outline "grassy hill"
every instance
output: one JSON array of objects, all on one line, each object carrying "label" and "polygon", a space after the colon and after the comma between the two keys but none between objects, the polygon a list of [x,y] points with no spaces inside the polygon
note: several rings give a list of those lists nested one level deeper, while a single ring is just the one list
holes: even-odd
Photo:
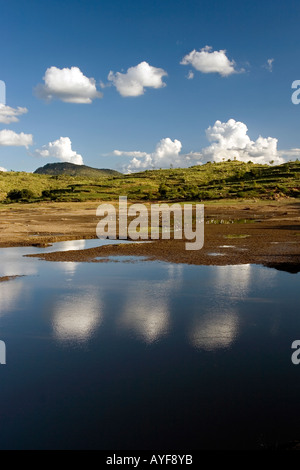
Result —
[{"label": "grassy hill", "polygon": [[210,163],[185,169],[150,170],[129,175],[124,175],[116,172],[105,176],[99,173],[92,176],[61,174],[55,175],[35,174],[20,172],[0,172],[0,202],[11,202],[6,195],[12,190],[19,190],[26,189],[32,192],[24,197],[24,202],[43,200],[48,201],[84,201],[91,200],[106,201],[116,199],[121,195],[127,195],[128,199],[133,201],[144,200],[155,201],[159,200],[174,201],[200,201],[230,199],[276,199],[289,197],[300,198],[300,162],[296,161],[277,166],[262,165],[235,161],[229,161],[220,163]]},{"label": "grassy hill", "polygon": [[63,174],[72,176],[91,177],[91,178],[96,177],[102,176],[104,177],[109,176],[120,175],[120,173],[115,170],[107,169],[98,169],[94,168],[84,165],[76,165],[72,163],[64,162],[60,162],[62,163],[57,163],[47,164],[44,166],[39,168],[34,172],[35,174],[50,175],[61,175]]}]

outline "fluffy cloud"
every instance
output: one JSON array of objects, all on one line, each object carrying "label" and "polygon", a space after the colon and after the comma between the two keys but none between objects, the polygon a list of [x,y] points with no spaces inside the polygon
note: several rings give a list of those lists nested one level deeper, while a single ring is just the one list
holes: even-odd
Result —
[{"label": "fluffy cloud", "polygon": [[32,134],[26,134],[22,132],[22,133],[18,134],[10,130],[5,129],[0,131],[0,146],[22,146],[27,147],[33,144],[33,138]]},{"label": "fluffy cloud", "polygon": [[196,51],[195,49],[185,56],[180,63],[183,65],[191,65],[197,70],[203,73],[218,73],[224,77],[238,72],[235,68],[235,62],[228,59],[226,55],[226,50],[212,51],[212,47],[206,46],[199,51]]},{"label": "fluffy cloud", "polygon": [[164,138],[158,143],[153,153],[149,153],[136,151],[132,152],[125,152],[117,150],[114,151],[114,155],[123,156],[132,156],[134,157],[129,164],[123,167],[123,170],[127,173],[149,169],[167,168],[171,166],[185,167],[191,164],[190,157],[180,154],[182,146],[181,142],[176,139],[173,141],[169,138]]},{"label": "fluffy cloud", "polygon": [[17,122],[19,121],[18,116],[19,116],[28,112],[27,108],[17,107],[19,108],[14,108],[7,106],[3,104],[0,104],[0,123],[11,124],[9,123]]},{"label": "fluffy cloud", "polygon": [[271,58],[270,60],[269,58],[264,66],[264,69],[265,67],[268,71],[272,72],[273,70],[273,66],[274,58]]},{"label": "fluffy cloud", "polygon": [[207,140],[212,144],[204,149],[199,153],[200,157],[203,162],[212,161],[220,162],[224,159],[235,159],[246,162],[250,160],[256,163],[269,163],[272,161],[277,164],[284,163],[285,160],[278,154],[277,145],[278,141],[276,138],[268,137],[266,138],[259,136],[256,141],[252,141],[248,135],[248,127],[243,123],[233,119],[229,119],[225,124],[217,120],[214,125],[209,127],[206,131]]},{"label": "fluffy cloud", "polygon": [[136,151],[126,151],[114,150],[113,154],[117,156],[125,156],[138,158],[142,157],[146,157],[148,155],[146,152]]},{"label": "fluffy cloud", "polygon": [[288,157],[300,157],[300,149],[294,149],[278,151],[277,147],[278,139],[271,137],[265,137],[259,136],[256,141],[252,141],[248,135],[248,128],[244,123],[230,119],[226,122],[216,121],[214,125],[209,127],[206,131],[206,135],[210,145],[197,152],[192,152],[188,154],[181,153],[182,145],[180,141],[175,139],[173,142],[170,138],[164,138],[158,143],[154,152],[150,153],[138,151],[127,152],[116,150],[112,153],[117,156],[133,157],[128,165],[123,166],[123,171],[127,173],[149,169],[168,168],[172,165],[174,167],[186,167],[206,163],[210,161],[220,162],[224,160],[233,159],[246,162],[251,161],[255,163],[267,164],[271,162],[278,165],[284,163]]},{"label": "fluffy cloud", "polygon": [[114,73],[110,71],[108,76],[108,80],[111,81],[122,97],[137,96],[143,95],[146,87],[155,88],[155,89],[163,87],[167,85],[162,81],[163,76],[167,76],[167,72],[160,68],[152,67],[146,62],[144,61],[134,67],[130,67],[125,74],[120,72]]},{"label": "fluffy cloud", "polygon": [[43,78],[45,84],[39,84],[35,90],[38,97],[48,100],[55,99],[59,99],[64,102],[71,103],[91,103],[93,99],[102,97],[101,93],[97,91],[97,90],[94,78],[89,78],[84,75],[78,67],[65,68],[61,69],[53,66],[47,69]]},{"label": "fluffy cloud", "polygon": [[38,157],[47,158],[54,158],[64,162],[67,162],[79,165],[83,165],[83,159],[81,155],[72,150],[72,143],[69,137],[60,137],[58,140],[51,142],[44,146],[40,149],[35,150],[34,155]]},{"label": "fluffy cloud", "polygon": [[7,172],[8,170],[3,167],[0,167],[0,171],[3,172]]},{"label": "fluffy cloud", "polygon": [[293,148],[291,149],[278,151],[278,155],[284,157],[289,160],[296,159],[296,158],[299,159],[300,157],[300,148]]}]

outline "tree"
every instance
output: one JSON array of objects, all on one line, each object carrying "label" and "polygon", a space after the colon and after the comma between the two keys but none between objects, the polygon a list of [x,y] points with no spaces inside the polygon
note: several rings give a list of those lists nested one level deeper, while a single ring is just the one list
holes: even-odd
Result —
[{"label": "tree", "polygon": [[164,184],[166,183],[161,183],[158,190],[159,194],[161,198],[165,198],[167,193],[168,187]]},{"label": "tree", "polygon": [[12,201],[27,200],[32,199],[35,197],[33,192],[31,190],[25,189],[20,190],[14,189],[10,191],[9,191],[6,198]]}]

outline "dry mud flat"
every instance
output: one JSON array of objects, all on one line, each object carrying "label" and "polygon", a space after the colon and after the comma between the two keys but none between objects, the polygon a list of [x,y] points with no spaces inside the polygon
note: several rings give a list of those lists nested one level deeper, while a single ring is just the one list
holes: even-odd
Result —
[{"label": "dry mud flat", "polygon": [[96,238],[96,226],[99,219],[96,216],[97,203],[93,202],[86,203],[48,203],[30,204],[24,205],[16,204],[9,206],[2,206],[0,210],[0,247],[27,246],[46,245],[58,241],[62,241],[75,239],[92,238]]},{"label": "dry mud flat", "polygon": [[[31,255],[50,261],[68,261],[101,262],[106,261],[113,256],[141,256],[151,260],[155,260],[202,265],[261,264],[291,272],[300,272],[300,203],[295,200],[286,201],[212,204],[205,205],[205,223],[204,246],[201,250],[186,251],[184,240],[160,240],[149,243],[125,243],[83,250]],[[96,227],[99,220],[96,216],[97,202],[88,203],[48,204],[12,207],[1,211],[0,234],[0,246],[43,246],[56,241],[79,239],[90,239],[96,237]]]}]

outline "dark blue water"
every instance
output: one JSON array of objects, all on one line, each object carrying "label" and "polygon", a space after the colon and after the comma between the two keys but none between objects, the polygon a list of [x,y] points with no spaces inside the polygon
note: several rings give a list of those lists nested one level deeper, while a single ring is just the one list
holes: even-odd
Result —
[{"label": "dark blue water", "polygon": [[[53,263],[22,257],[22,254],[40,252],[38,248],[0,249],[0,275],[24,274],[24,277],[0,284],[0,340],[5,340],[7,351],[7,365],[0,365],[0,449],[7,449],[179,449],[232,449],[273,447],[300,437],[300,367],[291,363],[291,343],[300,337],[299,276],[255,265],[223,266],[193,266],[143,261],[133,262],[133,258],[113,258],[109,263]],[[89,247],[101,243],[97,241],[57,243],[51,250]]]}]

